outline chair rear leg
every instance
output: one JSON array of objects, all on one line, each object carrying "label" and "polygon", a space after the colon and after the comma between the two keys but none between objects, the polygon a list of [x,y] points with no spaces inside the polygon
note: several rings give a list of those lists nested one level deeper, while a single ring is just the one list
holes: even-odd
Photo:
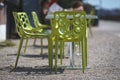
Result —
[{"label": "chair rear leg", "polygon": [[57,69],[58,65],[57,67],[58,57],[58,40],[56,38],[55,43],[55,73],[57,73]]},{"label": "chair rear leg", "polygon": [[35,38],[33,44],[34,47],[37,39],[38,38]]},{"label": "chair rear leg", "polygon": [[41,56],[43,53],[43,39],[42,37],[40,43],[41,41]]},{"label": "chair rear leg", "polygon": [[81,43],[82,49],[82,70],[84,74],[85,64],[85,58],[84,60],[85,57],[84,50],[85,52],[84,47],[84,43],[82,39]]},{"label": "chair rear leg", "polygon": [[93,34],[92,29],[90,24],[89,29],[91,36],[93,36]]},{"label": "chair rear leg", "polygon": [[64,42],[60,42],[60,60],[62,66],[62,60],[64,57]]}]

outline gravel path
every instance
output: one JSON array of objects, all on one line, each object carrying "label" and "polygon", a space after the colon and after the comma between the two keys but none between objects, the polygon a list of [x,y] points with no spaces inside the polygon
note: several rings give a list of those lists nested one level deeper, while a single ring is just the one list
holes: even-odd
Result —
[{"label": "gravel path", "polygon": [[[49,69],[47,68],[48,64],[47,48],[47,44],[45,40],[44,43],[44,53],[41,57],[40,54],[39,56],[40,52],[39,40],[37,40],[37,46],[32,46],[33,41],[32,38],[29,42],[26,53],[23,52],[23,47],[21,53],[17,69],[13,70],[14,63],[16,58],[17,48],[18,48],[19,40],[12,40],[15,44],[16,42],[16,46],[12,47],[6,47],[2,49],[0,49],[0,80],[120,80],[120,37],[119,37],[108,32],[100,31],[94,31],[93,36],[94,37],[88,37],[88,64],[90,68],[88,69],[86,69],[85,73],[82,73],[82,70],[75,70],[59,69],[57,74],[53,73],[55,72],[50,73]],[[76,64],[78,64],[81,62],[80,57],[82,56],[75,56]],[[67,59],[68,58],[64,59],[63,65],[69,65],[69,58]]]}]

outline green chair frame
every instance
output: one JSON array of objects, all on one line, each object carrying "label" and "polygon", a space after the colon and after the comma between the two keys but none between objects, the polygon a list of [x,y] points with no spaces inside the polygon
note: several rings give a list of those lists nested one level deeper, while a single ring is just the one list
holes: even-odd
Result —
[{"label": "green chair frame", "polygon": [[61,43],[60,46],[60,55],[63,56],[63,52],[64,52],[62,48],[64,47],[64,42],[78,42],[80,43],[81,41],[82,53],[82,69],[83,73],[84,71],[87,66],[87,43],[86,30],[87,26],[86,17],[86,13],[83,11],[59,11],[54,13],[54,17],[52,21],[51,19],[52,31],[52,33],[51,34],[53,39],[52,42],[53,40],[52,44],[55,43],[55,55],[54,53],[55,57],[55,70],[57,73],[57,68],[58,56],[59,42]]},{"label": "green chair frame", "polygon": [[51,39],[51,34],[45,31],[41,31],[42,29],[33,28],[30,24],[29,19],[28,20],[27,16],[25,12],[16,12],[18,13],[14,12],[13,13],[13,14],[16,26],[17,31],[20,37],[20,41],[18,50],[16,59],[15,64],[15,69],[17,66],[20,54],[21,49],[23,44],[23,39],[34,38],[46,38],[48,41],[48,56],[49,60],[48,58],[49,62],[49,67],[52,68],[52,51],[51,44],[52,46],[51,42],[52,44]]}]

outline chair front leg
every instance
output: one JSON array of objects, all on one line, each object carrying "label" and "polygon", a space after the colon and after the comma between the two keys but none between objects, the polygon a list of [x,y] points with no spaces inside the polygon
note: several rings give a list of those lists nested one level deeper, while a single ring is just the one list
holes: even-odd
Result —
[{"label": "chair front leg", "polygon": [[84,71],[87,66],[87,38],[85,38],[87,37],[83,38],[82,43],[82,68],[84,74]]},{"label": "chair front leg", "polygon": [[24,50],[24,53],[26,53],[26,50],[28,42],[28,38],[27,37],[26,42]]},{"label": "chair front leg", "polygon": [[87,59],[88,55],[87,57],[87,38],[85,36],[84,40],[85,50],[85,64],[87,68],[88,59],[87,61]]},{"label": "chair front leg", "polygon": [[85,58],[84,60],[85,57],[84,50],[85,52],[84,47],[84,43],[82,39],[81,43],[82,51],[82,70],[84,74],[85,64]]},{"label": "chair front leg", "polygon": [[55,42],[55,71],[57,74],[57,69],[58,65],[57,67],[58,57],[58,39],[56,37]]},{"label": "chair front leg", "polygon": [[60,44],[60,61],[62,65],[62,60],[64,57],[64,42],[61,41]]},{"label": "chair front leg", "polygon": [[52,70],[53,64],[53,42],[51,38],[48,38],[48,56],[49,66]]},{"label": "chair front leg", "polygon": [[17,65],[18,64],[18,60],[20,55],[20,53],[22,46],[24,37],[21,37],[20,40],[18,51],[15,64],[15,69]]}]

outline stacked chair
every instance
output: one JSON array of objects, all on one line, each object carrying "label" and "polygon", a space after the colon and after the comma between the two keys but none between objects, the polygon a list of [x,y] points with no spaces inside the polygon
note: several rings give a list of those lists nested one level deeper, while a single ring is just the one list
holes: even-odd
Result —
[{"label": "stacked chair", "polygon": [[[61,50],[65,50],[61,48],[64,48],[64,42],[78,42],[80,43],[81,41],[82,55],[82,69],[83,73],[84,71],[87,66],[87,44],[86,29],[87,28],[86,15],[84,11],[59,11],[54,13],[54,17],[52,21],[51,19],[52,33],[51,32],[52,37],[52,44],[56,43],[55,44],[55,52],[54,57],[55,55],[54,59],[55,57],[55,71],[57,72],[58,55],[58,51],[60,45],[60,51]],[[64,51],[61,51],[60,54],[62,56]],[[61,44],[59,45],[59,42],[63,44]]]},{"label": "stacked chair", "polygon": [[15,65],[15,69],[17,67],[18,61],[20,54],[21,49],[23,44],[23,40],[26,39],[28,40],[30,38],[34,38],[32,39],[39,38],[46,38],[48,41],[48,54],[49,52],[48,56],[49,60],[48,58],[49,62],[49,65],[52,69],[52,52],[51,48],[52,50],[51,43],[51,37],[49,32],[48,34],[48,32],[43,30],[43,29],[39,27],[33,28],[30,24],[30,22],[26,13],[24,12],[13,12],[13,14],[16,26],[17,31],[20,37],[20,41],[17,55]]}]

